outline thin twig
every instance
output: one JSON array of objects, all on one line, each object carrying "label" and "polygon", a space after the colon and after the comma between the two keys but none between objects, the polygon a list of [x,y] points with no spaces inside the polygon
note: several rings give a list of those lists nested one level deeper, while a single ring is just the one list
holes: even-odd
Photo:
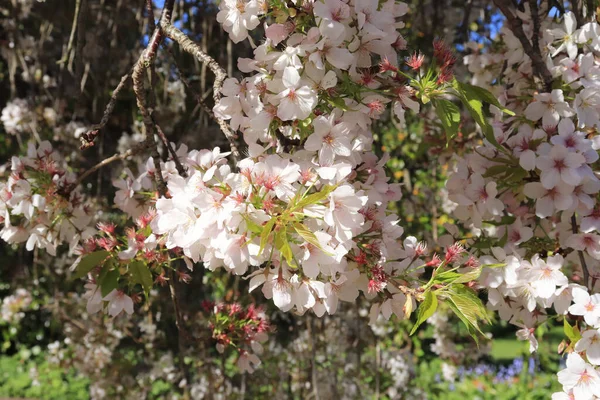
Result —
[{"label": "thin twig", "polygon": [[83,182],[83,180],[96,171],[105,166],[115,161],[119,160],[123,160],[130,156],[134,153],[132,149],[128,149],[125,153],[120,154],[116,154],[103,160],[86,171],[80,176],[78,178],[74,185],[76,187]]},{"label": "thin twig", "polygon": [[311,379],[313,394],[312,392],[312,397],[316,400],[320,400],[320,395],[318,385],[318,376],[316,354],[316,346],[314,338],[314,331],[313,318],[309,317],[306,322],[307,330],[308,334],[309,344],[311,348]]},{"label": "thin twig", "polygon": [[462,42],[467,42],[469,38],[468,34],[469,30],[469,22],[473,6],[473,0],[466,0],[464,5],[463,18],[461,23],[457,29],[457,40],[460,40]]},{"label": "thin twig", "polygon": [[152,49],[158,41],[162,40],[162,35],[160,35],[159,30],[155,30],[148,47],[142,54],[134,67],[132,75],[133,86],[133,90],[136,97],[137,106],[142,116],[143,123],[146,129],[146,137],[153,137],[155,132],[154,124],[147,106],[147,98],[144,86],[144,73],[151,62],[153,62],[155,57],[156,51]]},{"label": "thin twig", "polygon": [[494,0],[494,2],[506,18],[509,27],[514,35],[520,42],[525,52],[530,58],[534,72],[542,79],[546,91],[549,92],[552,87],[552,76],[545,62],[544,61],[539,47],[534,47],[527,37],[523,29],[523,22],[517,15],[515,7],[511,0]]},{"label": "thin twig", "polygon": [[[173,269],[169,269],[169,278],[168,282],[176,319],[176,325],[178,329],[178,340],[179,362],[180,368],[187,382],[190,382],[189,372],[185,365],[184,355],[185,357],[185,341],[189,336],[185,327],[176,290],[175,279],[175,275]],[[187,391],[187,386],[185,390]]]},{"label": "thin twig", "polygon": [[69,323],[76,327],[80,330],[85,333],[90,331],[85,326],[76,320],[70,317],[66,312],[59,308],[59,312],[60,316],[61,317]]},{"label": "thin twig", "polygon": [[72,187],[75,188],[81,184],[87,177],[96,171],[109,164],[115,161],[123,160],[130,156],[146,152],[150,148],[155,147],[153,141],[149,144],[147,140],[134,146],[130,149],[123,153],[116,154],[103,160],[86,171],[80,176],[78,178]]},{"label": "thin twig", "polygon": [[178,64],[175,56],[170,47],[163,43],[163,47],[171,57],[173,61],[175,67],[175,71],[178,77],[183,83],[184,85],[192,94],[195,97],[198,104],[208,115],[212,119],[216,122],[218,121],[212,110],[206,103],[202,95],[194,89],[188,79],[184,77]]},{"label": "thin twig", "polygon": [[155,170],[155,177],[157,182],[158,188],[158,193],[164,197],[168,191],[166,182],[163,177],[160,162],[160,156],[156,147],[156,143],[154,142],[154,138],[149,136],[146,141],[148,144],[152,143],[155,145],[151,146],[153,150],[152,154]]},{"label": "thin twig", "polygon": [[81,5],[81,0],[76,0],[75,7],[75,11],[71,30],[67,47],[65,52],[62,58],[58,62],[58,64],[62,64],[61,69],[65,66],[64,65],[68,60],[72,51],[75,34],[77,30],[79,16]]},{"label": "thin twig", "polygon": [[149,32],[154,32],[156,26],[154,18],[153,0],[146,0],[146,10],[148,14],[147,16],[148,20],[148,28]]},{"label": "thin twig", "polygon": [[[571,1],[572,7],[572,11],[576,18],[577,26],[579,26],[583,25],[583,7],[579,8],[579,0],[573,0]],[[532,1],[534,0],[529,0]]]},{"label": "thin twig", "polygon": [[171,298],[175,312],[177,329],[178,328],[181,332],[185,332],[185,328],[180,308],[176,290],[175,283],[175,275],[173,269],[169,269],[169,280],[168,280]]},{"label": "thin twig", "polygon": [[593,20],[595,12],[596,11],[595,8],[596,1],[594,0],[587,0],[587,17],[589,20]]},{"label": "thin twig", "polygon": [[[578,254],[580,261],[583,273],[583,279],[586,289],[589,288],[589,282],[590,276],[588,267],[582,250],[578,250]],[[573,235],[578,233],[578,229],[577,222],[575,214],[573,214],[571,218],[571,227]]]},{"label": "thin twig", "polygon": [[[215,76],[213,87],[213,99],[217,104],[221,96],[220,91],[224,81],[227,77],[226,71],[221,67],[219,63],[203,51],[200,46],[195,43],[186,35],[174,26],[169,21],[161,19],[160,25],[165,34],[171,39],[177,42],[183,50],[191,54],[201,63],[206,64],[208,68],[212,71]],[[221,119],[217,119],[219,126],[229,142],[234,160],[238,162],[240,158],[240,154],[235,141],[236,137],[225,121]]]},{"label": "thin twig", "polygon": [[[144,88],[143,77],[145,71],[154,61],[156,57],[158,47],[162,41],[164,36],[160,28],[156,28],[153,33],[147,47],[140,56],[133,69],[132,78],[134,92],[136,96],[137,105],[142,115],[143,122],[147,130],[146,135],[154,134],[154,124],[147,106],[147,100]],[[174,0],[167,0],[160,19],[161,23],[165,20],[170,20],[174,3]]]},{"label": "thin twig", "polygon": [[168,140],[165,134],[158,123],[155,122],[155,128],[157,132],[159,137],[167,149],[174,161],[178,172],[180,176],[186,177],[188,176],[187,172],[180,160],[175,150],[171,144]]},{"label": "thin twig", "polygon": [[81,82],[81,78],[83,74],[83,48],[86,40],[85,35],[86,30],[81,28],[84,26],[84,22],[83,19],[86,13],[87,0],[81,0],[81,6],[78,17],[78,25],[80,28],[78,28],[76,33],[77,37],[76,47],[73,56],[69,61],[68,70],[73,74],[73,62],[76,61],[75,78],[77,82]]},{"label": "thin twig", "polygon": [[81,137],[81,149],[84,149],[93,146],[95,138],[98,136],[100,130],[107,124],[109,119],[113,112],[120,92],[124,89],[128,81],[131,76],[131,72],[122,77],[119,83],[114,90],[102,116],[100,123],[93,126],[88,132],[84,133]]}]

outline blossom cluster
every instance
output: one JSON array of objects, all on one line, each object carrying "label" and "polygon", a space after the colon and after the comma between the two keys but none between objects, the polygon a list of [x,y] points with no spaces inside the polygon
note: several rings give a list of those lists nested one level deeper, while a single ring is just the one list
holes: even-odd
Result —
[{"label": "blossom cluster", "polygon": [[239,355],[237,363],[240,370],[252,373],[260,363],[258,356],[263,353],[262,343],[267,341],[270,327],[263,309],[252,304],[246,307],[238,303],[217,303],[205,302],[204,307],[205,312],[210,312],[209,325],[212,332],[212,336],[217,342],[216,348],[221,354],[230,346],[235,348]]},{"label": "blossom cluster", "polygon": [[151,232],[149,224],[155,216],[154,210],[151,209],[135,219],[135,227],[127,227],[123,234],[118,233],[115,223],[97,223],[98,234],[85,240],[76,250],[80,254],[71,268],[76,271],[76,276],[86,275],[90,278],[85,285],[87,302],[87,313],[93,314],[105,309],[112,318],[124,311],[130,315],[134,312],[134,302],[140,302],[142,292],[148,293],[155,283],[164,287],[171,278],[176,276],[180,282],[188,283],[192,278],[188,273],[174,266],[175,260],[183,259],[188,269],[193,270],[193,264],[189,258],[179,255],[177,251],[169,253],[165,246],[164,238],[158,237]]},{"label": "blossom cluster", "polygon": [[[552,307],[558,315],[583,317],[582,339],[570,337],[574,352],[567,357],[567,368],[557,375],[566,392],[552,398],[588,399],[600,395],[600,374],[596,368],[598,361],[595,356],[600,349],[594,340],[598,335],[600,308],[599,295],[593,294],[600,267],[600,206],[597,201],[600,187],[596,166],[600,144],[596,135],[600,126],[600,63],[593,53],[600,50],[597,23],[590,22],[578,27],[574,13],[567,12],[559,25],[549,19],[542,22],[539,42],[542,54],[553,77],[552,89],[532,92],[537,82],[531,60],[508,27],[502,29],[497,52],[474,53],[464,60],[474,75],[474,83],[489,87],[515,116],[510,118],[494,112],[492,134],[472,153],[456,158],[455,169],[447,181],[448,198],[457,205],[454,215],[476,234],[471,244],[481,249],[480,263],[500,266],[484,270],[477,283],[489,291],[488,307],[498,312],[501,318],[519,327],[518,338],[530,341],[530,351],[538,349],[535,328],[547,319],[547,309]],[[524,25],[527,37],[537,36],[532,23]],[[526,21],[533,21],[527,8],[520,16]],[[499,72],[502,76],[502,85],[496,79]]]},{"label": "blossom cluster", "polygon": [[26,130],[28,115],[30,112],[29,108],[25,100],[21,99],[16,99],[8,103],[2,110],[0,120],[3,124],[6,132],[13,135]]},{"label": "blossom cluster", "polygon": [[8,102],[1,112],[0,119],[7,133],[11,135],[16,135],[26,133],[32,133],[37,134],[37,130],[42,126],[48,126],[52,127],[56,125],[57,119],[57,113],[53,108],[47,107],[38,107],[34,109],[25,99],[17,98]]},{"label": "blossom cluster", "polygon": [[0,238],[10,244],[26,242],[27,251],[36,248],[45,249],[50,255],[55,255],[58,246],[66,242],[72,251],[80,242],[93,234],[95,230],[90,227],[92,216],[90,207],[86,204],[85,199],[76,186],[76,177],[72,172],[68,171],[62,158],[52,147],[50,143],[46,141],[37,146],[30,143],[26,157],[13,157],[11,161],[11,174],[6,182],[0,182],[0,223],[3,227],[0,231]]},{"label": "blossom cluster", "polygon": [[24,312],[28,309],[32,302],[32,295],[25,289],[19,288],[12,294],[3,298],[0,310],[0,321],[10,324],[16,324],[25,316]]},{"label": "blossom cluster", "polygon": [[[250,277],[250,290],[258,288],[282,310],[303,313],[311,308],[317,315],[336,312],[339,300],[353,301],[361,291],[370,297],[379,296],[374,309],[375,318],[381,309],[387,319],[393,312],[401,317],[407,300],[392,279],[416,262],[416,239],[410,238],[403,247],[396,242],[403,233],[396,216],[386,214],[387,203],[400,200],[400,186],[390,183],[384,169],[386,158],[379,159],[371,151],[373,122],[385,112],[387,103],[393,103],[396,114],[403,115],[404,106],[418,111],[418,103],[412,99],[412,89],[402,84],[398,70],[398,51],[405,50],[405,42],[397,28],[404,26],[396,20],[407,12],[406,4],[387,1],[380,7],[375,3],[346,3],[336,0],[295,5],[269,4],[269,11],[279,16],[273,24],[265,26],[266,39],[254,51],[254,59],[239,59],[237,67],[249,77],[227,79],[221,91],[223,96],[213,109],[217,116],[230,122],[231,128],[240,132],[248,147],[248,157],[237,164],[238,171],[232,171],[220,150],[193,152],[181,158],[188,169],[188,177],[168,175],[169,195],[156,201],[157,216],[151,225],[156,235],[165,235],[167,249],[181,248],[186,256],[212,269],[223,267],[236,274]],[[253,1],[245,2],[221,2],[218,19],[234,41],[244,40],[266,12],[266,4]],[[388,84],[388,90],[378,95],[377,87]]]},{"label": "blossom cluster", "polygon": [[[396,28],[404,26],[396,20],[407,12],[406,4],[388,0],[380,6],[374,2],[347,3],[337,0],[327,0],[289,8],[285,4],[273,5],[271,11],[283,15],[277,22],[265,27],[266,40],[254,50],[254,59],[238,59],[238,67],[243,73],[254,74],[239,81],[234,78],[227,79],[221,92],[224,96],[215,107],[215,115],[230,121],[232,128],[241,131],[252,157],[272,148],[279,150],[288,142],[300,144],[308,153],[303,157],[309,161],[316,154],[315,163],[322,167],[331,167],[343,163],[355,166],[361,163],[361,154],[368,151],[372,142],[371,123],[385,112],[387,103],[393,102],[395,114],[402,116],[406,107],[418,111],[419,104],[411,98],[412,89],[401,84],[402,78],[397,73],[394,80],[384,73],[390,71],[398,72],[398,53],[406,48],[406,42]],[[259,8],[247,7],[241,14],[239,3],[221,2],[221,11],[234,26],[241,20],[259,15]],[[238,40],[247,37],[243,31]],[[235,40],[235,34],[229,34]]]},{"label": "blossom cluster", "polygon": [[[304,160],[294,161],[294,157],[275,154],[242,160],[239,164],[240,172],[233,172],[225,162],[226,155],[217,150],[191,151],[184,160],[189,176],[185,178],[173,174],[168,177],[168,197],[156,200],[156,216],[151,223],[152,231],[164,242],[167,249],[181,249],[184,255],[195,262],[202,261],[205,267],[213,270],[222,267],[234,274],[248,276],[251,290],[262,285],[263,294],[284,311],[294,309],[301,314],[311,308],[319,315],[336,312],[338,300],[353,301],[358,295],[358,287],[366,293],[375,293],[385,290],[388,278],[405,269],[413,261],[415,240],[408,240],[404,249],[395,242],[404,232],[397,224],[396,216],[384,213],[385,196],[390,197],[390,187],[382,167],[371,154],[370,162],[354,173],[348,164],[327,170]],[[407,260],[402,265],[398,259]]]}]

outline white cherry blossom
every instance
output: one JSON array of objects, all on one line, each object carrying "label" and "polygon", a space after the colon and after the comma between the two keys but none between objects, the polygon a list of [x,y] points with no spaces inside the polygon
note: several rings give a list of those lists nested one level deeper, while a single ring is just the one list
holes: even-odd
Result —
[{"label": "white cherry blossom", "polygon": [[284,121],[295,120],[303,120],[307,118],[317,104],[317,96],[315,91],[307,85],[303,85],[298,71],[293,67],[286,67],[283,72],[282,83],[285,88],[277,97],[279,101],[277,112],[277,116]]}]

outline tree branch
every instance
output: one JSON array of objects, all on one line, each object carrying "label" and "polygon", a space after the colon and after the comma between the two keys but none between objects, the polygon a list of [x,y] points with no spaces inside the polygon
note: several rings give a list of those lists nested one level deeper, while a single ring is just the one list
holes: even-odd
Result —
[{"label": "tree branch", "polygon": [[[133,90],[136,97],[137,106],[140,111],[145,128],[145,132],[146,136],[145,140],[148,145],[154,143],[152,154],[155,166],[155,176],[157,181],[159,194],[163,196],[167,193],[167,189],[160,166],[160,156],[154,138],[156,132],[155,125],[147,105],[147,97],[144,86],[144,73],[154,61],[158,48],[164,37],[160,28],[156,27],[146,49],[143,51],[133,69],[132,77],[133,85]],[[165,20],[170,21],[174,4],[174,0],[167,0],[160,18],[161,23]]]},{"label": "tree branch", "polygon": [[[531,16],[532,14],[533,26],[532,45],[534,49],[540,49],[539,44],[540,22],[539,12],[538,5],[538,0],[529,0],[530,10]],[[578,0],[574,0],[575,3]]]},{"label": "tree branch", "polygon": [[[188,36],[172,25],[169,21],[161,19],[160,25],[164,33],[171,39],[177,42],[183,50],[191,54],[200,62],[207,65],[210,70],[214,73],[215,77],[213,88],[213,97],[216,105],[221,96],[220,91],[223,83],[227,76],[225,70],[211,57],[202,50],[200,46],[193,42]],[[239,161],[240,155],[239,151],[235,142],[236,137],[225,121],[221,119],[216,119],[222,131],[230,143],[231,150],[235,161]]]},{"label": "tree branch", "polygon": [[[165,196],[167,192],[167,187],[162,174],[157,145],[154,138],[155,132],[159,136],[173,157],[178,168],[178,172],[182,175],[186,173],[177,156],[161,128],[154,120],[152,116],[152,111],[148,108],[147,99],[147,94],[144,85],[144,75],[154,62],[159,47],[164,37],[161,27],[164,23],[170,23],[174,5],[174,0],[166,0],[160,19],[159,26],[155,28],[147,47],[142,53],[135,66],[132,74],[133,88],[136,98],[137,105],[142,115],[146,136],[145,143],[152,147],[153,158],[155,169],[155,177],[157,181],[158,191],[161,196]],[[185,349],[183,340],[185,339],[186,333],[180,309],[175,286],[174,277],[174,272],[170,268],[169,289],[176,316],[176,324],[179,336],[178,344],[179,348],[179,361],[181,370],[186,380],[189,382],[188,372],[184,360],[184,353]]]},{"label": "tree branch", "polygon": [[[534,46],[528,39],[523,29],[523,22],[517,15],[515,5],[509,0],[494,0],[494,3],[506,17],[508,25],[512,32],[522,45],[525,53],[530,57],[532,63],[533,71],[543,80],[545,91],[551,92],[553,78],[543,59],[539,46]],[[539,34],[539,31],[534,33],[534,42],[537,42],[536,34]],[[539,25],[539,19],[537,24]]]}]

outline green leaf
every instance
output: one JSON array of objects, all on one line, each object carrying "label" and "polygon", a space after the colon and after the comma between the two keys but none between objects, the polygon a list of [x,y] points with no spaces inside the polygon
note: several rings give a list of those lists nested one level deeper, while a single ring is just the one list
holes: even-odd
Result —
[{"label": "green leaf", "polygon": [[133,282],[139,284],[143,287],[146,297],[153,286],[153,281],[152,274],[147,265],[143,261],[136,260],[129,264],[128,268],[132,278]]},{"label": "green leaf", "polygon": [[307,242],[313,245],[322,251],[329,256],[333,256],[333,254],[327,252],[322,248],[321,244],[315,234],[311,231],[303,224],[297,222],[293,224],[294,230]]},{"label": "green leaf", "polygon": [[496,165],[489,167],[486,171],[482,176],[485,178],[487,178],[491,177],[505,173],[511,168],[513,168],[512,166],[504,165]]},{"label": "green leaf", "polygon": [[504,247],[506,244],[508,240],[508,229],[506,229],[503,236],[499,242],[498,243],[498,247]]},{"label": "green leaf", "polygon": [[339,97],[329,97],[328,96],[327,101],[332,107],[337,108],[343,111],[348,111],[348,108],[343,98]]},{"label": "green leaf", "polygon": [[485,223],[490,225],[499,226],[510,225],[514,223],[516,221],[516,217],[507,215],[502,217],[500,221],[496,222],[497,221],[482,221]]},{"label": "green leaf", "polygon": [[286,231],[285,227],[281,227],[278,231],[275,232],[274,241],[274,245],[276,249],[279,249],[283,244],[286,239],[285,236],[287,232]]},{"label": "green leaf", "polygon": [[304,128],[308,128],[312,126],[313,120],[311,117],[307,117],[307,118],[301,121],[300,121],[299,125]]},{"label": "green leaf", "polygon": [[293,259],[293,255],[287,236],[287,230],[285,226],[276,233],[275,238],[275,247],[279,250],[286,261],[291,267],[297,267]]},{"label": "green leaf", "polygon": [[273,11],[273,16],[275,17],[275,21],[280,24],[282,24],[286,22],[289,14],[284,10],[282,9],[278,9]]},{"label": "green leaf", "polygon": [[452,283],[457,284],[461,284],[466,283],[477,280],[481,274],[482,268],[478,267],[479,268],[475,268],[468,272],[464,274],[460,274],[460,277],[453,281]]},{"label": "green leaf", "polygon": [[490,92],[484,88],[456,81],[456,83],[463,91],[471,93],[476,97],[489,104],[493,105],[499,109],[504,113],[511,116],[515,116],[514,112],[501,105],[497,98]]},{"label": "green leaf", "polygon": [[479,326],[479,322],[489,323],[490,321],[487,312],[480,299],[469,289],[462,285],[451,286],[445,293],[448,295],[450,301],[448,304],[454,305],[453,310],[458,317],[464,322],[470,332],[479,332],[482,336],[483,334]]},{"label": "green leaf", "polygon": [[292,251],[288,241],[285,241],[280,250],[286,261],[290,267],[294,268],[298,268],[298,267],[294,261]]},{"label": "green leaf", "polygon": [[455,104],[448,100],[442,99],[436,99],[432,101],[435,108],[436,113],[445,131],[447,144],[456,136],[459,130],[460,122],[460,109]]},{"label": "green leaf", "polygon": [[473,327],[469,320],[465,317],[461,310],[455,306],[452,302],[448,302],[447,304],[449,307],[461,321],[462,321],[466,328],[469,334],[474,340],[477,344],[479,343],[477,330]]},{"label": "green leaf", "polygon": [[103,281],[107,274],[112,268],[115,264],[113,260],[111,258],[110,260],[104,264],[104,265],[101,270],[97,279],[96,280],[98,284],[98,285]]},{"label": "green leaf", "polygon": [[248,230],[252,232],[257,234],[261,234],[263,232],[263,228],[251,219],[248,215],[242,214],[242,216],[246,223]]},{"label": "green leaf", "polygon": [[506,266],[508,264],[504,263],[497,263],[493,264],[484,264],[480,266],[483,268],[502,268]]},{"label": "green leaf", "polygon": [[448,283],[452,282],[462,276],[461,274],[454,271],[445,271],[438,274],[433,277],[433,282],[436,283]]},{"label": "green leaf", "polygon": [[525,177],[527,177],[528,174],[529,173],[519,166],[520,167],[515,167],[511,170],[511,174],[510,176],[505,178],[505,180],[509,182],[518,183],[522,182]]},{"label": "green leaf", "polygon": [[319,203],[324,199],[328,197],[330,193],[336,189],[337,185],[327,185],[323,186],[319,192],[309,195],[305,197],[296,204],[290,208],[293,210],[299,210],[307,206]]},{"label": "green leaf", "polygon": [[101,293],[103,297],[109,294],[112,290],[117,289],[120,276],[120,272],[118,268],[111,268],[111,264],[106,264],[104,268],[106,269],[106,273],[104,273],[98,281],[98,285],[99,285],[101,289]]},{"label": "green leaf", "polygon": [[566,336],[567,336],[571,343],[573,345],[578,342],[581,338],[582,337],[580,332],[577,326],[571,326],[568,322],[566,318],[564,320],[564,332]]},{"label": "green leaf", "polygon": [[152,234],[152,229],[150,225],[148,225],[142,229],[141,230],[140,232],[146,237],[150,236],[151,232]]},{"label": "green leaf", "polygon": [[491,247],[492,245],[491,240],[488,238],[477,238],[475,242],[470,245],[471,248],[482,249],[487,249]]},{"label": "green leaf", "polygon": [[481,268],[475,268],[466,273],[460,273],[453,271],[445,271],[438,274],[433,277],[433,283],[461,284],[473,281],[479,278],[481,272]]},{"label": "green leaf", "polygon": [[277,218],[273,217],[266,223],[266,225],[262,228],[262,232],[260,238],[260,247],[258,255],[262,254],[262,252],[266,246],[272,230],[276,222]]},{"label": "green leaf", "polygon": [[506,151],[497,141],[494,135],[493,128],[489,123],[484,113],[483,106],[483,102],[478,91],[472,89],[474,86],[461,83],[455,80],[454,84],[454,88],[458,96],[469,111],[470,115],[481,128],[486,139],[493,145],[500,150],[504,152]]},{"label": "green leaf", "polygon": [[414,334],[419,326],[434,314],[436,310],[438,305],[438,301],[436,296],[431,290],[427,292],[424,300],[419,307],[418,312],[417,320],[410,333],[410,336]]},{"label": "green leaf", "polygon": [[83,277],[89,273],[93,268],[102,263],[111,253],[107,251],[97,251],[83,256],[76,268],[76,270],[73,276],[73,279],[77,279]]}]

